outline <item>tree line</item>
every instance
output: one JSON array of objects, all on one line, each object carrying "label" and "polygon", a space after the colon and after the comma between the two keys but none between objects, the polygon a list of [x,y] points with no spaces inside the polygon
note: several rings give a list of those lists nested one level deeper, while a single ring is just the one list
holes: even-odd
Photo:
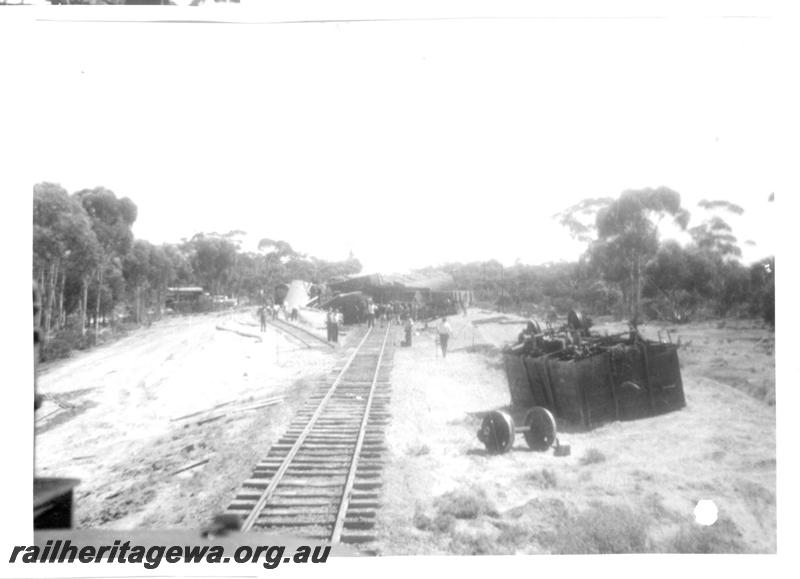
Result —
[{"label": "tree line", "polygon": [[[496,261],[445,264],[442,268],[450,273],[460,287],[473,290],[477,299],[520,310],[533,306],[563,314],[570,308],[579,308],[598,315],[613,315],[639,321],[645,318],[684,322],[702,318],[732,316],[762,317],[767,323],[774,324],[774,292],[775,260],[772,256],[749,265],[741,264],[741,247],[726,217],[744,214],[744,208],[725,200],[701,200],[695,212],[702,217],[692,224],[692,212],[681,204],[681,196],[672,189],[662,187],[624,191],[617,197],[585,199],[554,216],[576,239],[586,244],[586,250],[577,261],[532,265],[517,263],[509,268]],[[659,231],[667,221],[688,234],[689,242],[682,244],[672,239],[662,240]],[[775,197],[771,195],[764,202],[772,203]]]},{"label": "tree line", "polygon": [[[723,317],[731,315],[760,316],[774,324],[774,291],[775,259],[771,257],[747,266],[740,263],[741,249],[726,216],[743,214],[743,208],[726,201],[702,200],[697,207],[703,218],[695,224],[677,192],[663,188],[625,191],[615,198],[588,198],[554,216],[575,237],[585,243],[586,249],[578,261],[535,265],[521,264],[505,267],[497,261],[446,264],[438,268],[451,274],[460,288],[472,290],[478,299],[520,309],[541,308],[563,314],[572,307],[598,315],[610,314],[635,320],[645,317],[683,322],[702,317]],[[124,317],[135,323],[161,317],[168,286],[200,285],[211,294],[261,300],[278,284],[300,279],[322,284],[361,271],[361,264],[352,254],[343,261],[327,261],[295,251],[287,241],[262,238],[256,251],[242,251],[243,231],[199,233],[178,243],[157,245],[134,237],[131,229],[139,214],[134,202],[103,187],[81,190],[71,194],[58,184],[41,183],[34,186],[33,226],[33,276],[42,291],[42,327],[45,337],[71,333],[80,346],[96,340],[102,324]],[[688,233],[689,243],[660,239],[660,226],[668,221]]]},{"label": "tree line", "polygon": [[138,216],[137,205],[127,197],[118,198],[113,191],[103,187],[84,189],[71,194],[58,184],[40,183],[33,187],[33,278],[39,285],[42,300],[41,323],[45,339],[44,356],[68,347],[55,339],[60,336],[74,347],[83,347],[96,341],[102,325],[122,319],[138,324],[162,316],[167,287],[193,285],[202,286],[208,293],[256,300],[268,295],[276,285],[298,279],[321,283],[361,271],[361,264],[352,254],[343,261],[327,261],[295,251],[287,241],[263,238],[255,252],[242,250],[243,231],[199,233],[178,243],[155,244],[133,236],[132,228]]}]

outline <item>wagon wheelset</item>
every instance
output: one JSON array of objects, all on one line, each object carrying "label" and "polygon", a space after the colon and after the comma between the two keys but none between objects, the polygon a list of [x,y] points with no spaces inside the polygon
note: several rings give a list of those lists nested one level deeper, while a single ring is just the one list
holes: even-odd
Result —
[{"label": "wagon wheelset", "polygon": [[509,451],[513,445],[516,433],[515,425],[512,417],[504,412],[498,411],[492,411],[484,417],[480,429],[477,434],[478,438],[485,446],[487,451],[491,454],[501,454]]},{"label": "wagon wheelset", "polygon": [[501,454],[509,451],[513,445],[516,432],[522,432],[529,447],[536,451],[544,451],[551,447],[556,439],[556,423],[554,417],[547,409],[540,407],[534,407],[526,414],[524,426],[517,429],[512,417],[506,413],[499,411],[492,411],[484,417],[477,437],[483,443],[490,454]]},{"label": "wagon wheelset", "polygon": [[525,419],[525,427],[519,430],[523,433],[529,448],[536,451],[545,451],[551,447],[556,438],[556,424],[555,419],[551,413],[546,408],[540,407],[534,407],[527,412]]}]

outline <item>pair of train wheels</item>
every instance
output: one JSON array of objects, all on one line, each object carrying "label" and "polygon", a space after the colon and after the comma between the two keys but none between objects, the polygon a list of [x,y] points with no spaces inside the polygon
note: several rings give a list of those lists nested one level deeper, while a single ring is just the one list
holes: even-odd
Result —
[{"label": "pair of train wheels", "polygon": [[508,452],[513,446],[517,432],[522,432],[529,448],[536,451],[544,452],[552,446],[556,439],[556,421],[550,411],[542,407],[533,407],[527,413],[524,420],[524,426],[517,428],[513,419],[508,413],[500,411],[492,411],[485,416],[478,432],[478,438],[484,445],[490,454],[502,454]]}]

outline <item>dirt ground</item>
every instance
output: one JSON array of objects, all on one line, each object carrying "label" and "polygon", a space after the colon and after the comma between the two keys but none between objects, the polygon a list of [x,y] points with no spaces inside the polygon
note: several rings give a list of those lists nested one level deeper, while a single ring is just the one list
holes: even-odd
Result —
[{"label": "dirt ground", "polygon": [[[713,546],[731,551],[775,552],[776,546],[776,470],[774,392],[774,337],[758,324],[705,324],[671,328],[673,341],[679,339],[687,407],[677,412],[639,421],[611,423],[588,432],[561,432],[558,437],[572,446],[568,458],[529,451],[520,435],[511,453],[489,457],[475,436],[481,420],[474,413],[507,406],[510,400],[499,349],[521,330],[513,317],[476,309],[451,320],[456,332],[446,359],[436,352],[433,330],[420,327],[411,348],[397,348],[392,375],[392,421],[387,433],[388,450],[376,553],[383,554],[560,553],[566,523],[605,508],[620,508],[647,537],[646,550],[670,550],[691,528],[696,501],[710,498],[718,506],[720,534]],[[271,330],[260,335],[252,310],[166,320],[116,342],[41,369],[38,388],[49,399],[36,415],[36,471],[38,476],[68,476],[82,479],[76,495],[76,526],[82,528],[198,528],[224,509],[319,378],[328,373],[359,330],[348,330],[339,349],[307,348]],[[303,312],[303,321],[323,336],[322,317]],[[644,334],[654,335],[667,327],[645,326]]]},{"label": "dirt ground", "polygon": [[[422,330],[412,348],[401,348],[395,355],[393,376],[393,419],[388,435],[390,459],[385,475],[385,505],[379,516],[384,540],[379,550],[383,554],[551,553],[564,547],[564,535],[582,531],[569,525],[592,524],[586,513],[614,513],[618,507],[647,538],[642,550],[685,550],[674,541],[692,531],[694,508],[700,499],[712,499],[720,511],[717,527],[725,530],[707,541],[710,550],[776,552],[776,448],[774,407],[731,386],[765,388],[774,393],[774,343],[771,332],[757,324],[699,325],[671,329],[672,340],[681,340],[682,371],[687,407],[679,411],[643,420],[610,423],[588,432],[559,433],[560,440],[571,445],[570,457],[529,451],[521,435],[510,454],[489,456],[475,436],[481,421],[474,413],[507,406],[510,400],[499,347],[515,339],[522,326],[511,322],[514,316],[491,323],[479,323],[499,315],[495,312],[471,310],[468,316],[450,319],[456,334],[446,360],[434,352],[434,332]],[[632,533],[631,529],[607,527],[602,522],[596,534]],[[655,336],[661,327],[643,327],[643,334]],[[599,324],[597,330],[619,331],[614,325]]]},{"label": "dirt ground", "polygon": [[[253,467],[284,428],[311,387],[311,380],[328,372],[337,355],[335,349],[307,347],[272,330],[260,334],[252,311],[173,318],[139,331],[119,341],[40,369],[38,391],[48,399],[36,414],[35,463],[37,476],[66,476],[82,479],[76,493],[75,527],[82,528],[199,528],[225,509],[243,480],[249,477]],[[177,471],[205,460],[209,461],[182,472]],[[259,407],[280,396],[279,403]]]}]

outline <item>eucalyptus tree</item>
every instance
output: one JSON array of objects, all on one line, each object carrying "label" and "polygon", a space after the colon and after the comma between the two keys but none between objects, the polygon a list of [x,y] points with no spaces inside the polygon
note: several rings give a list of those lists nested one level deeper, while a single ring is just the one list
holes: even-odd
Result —
[{"label": "eucalyptus tree", "polygon": [[89,217],[99,248],[99,262],[96,268],[96,277],[97,281],[95,301],[95,337],[99,331],[99,322],[104,280],[107,270],[113,266],[120,271],[120,261],[131,248],[133,240],[132,226],[137,217],[137,207],[128,197],[118,198],[113,192],[103,187],[98,187],[93,189],[84,189],[75,194]]},{"label": "eucalyptus tree", "polygon": [[[99,255],[99,246],[88,216],[79,202],[68,195],[67,191],[59,185],[50,183],[41,183],[34,186],[33,193],[33,254],[34,276],[39,282],[43,296],[42,313],[42,326],[46,337],[54,327],[63,326],[66,316],[65,295],[69,277],[74,276],[86,281],[98,263]],[[85,302],[81,302],[82,312],[85,316]]]},{"label": "eucalyptus tree", "polygon": [[237,245],[228,238],[213,233],[209,234],[198,233],[187,243],[191,253],[190,261],[196,277],[211,293],[219,294],[228,288],[236,261]]},{"label": "eucalyptus tree", "polygon": [[688,230],[692,240],[690,250],[705,263],[709,276],[714,309],[717,315],[725,316],[734,305],[747,299],[748,274],[743,266],[739,263],[742,253],[732,227],[726,219],[744,214],[744,209],[737,204],[722,200],[708,200],[704,199],[697,204],[706,214],[705,219]]},{"label": "eucalyptus tree", "polygon": [[554,216],[578,239],[589,243],[588,254],[593,265],[597,267],[606,281],[620,285],[628,315],[635,321],[639,316],[645,269],[649,261],[655,257],[659,247],[659,227],[665,219],[671,219],[680,229],[685,229],[691,215],[682,205],[679,193],[666,187],[625,190],[616,198],[599,198],[587,199]]},{"label": "eucalyptus tree", "polygon": [[258,249],[261,254],[265,268],[265,282],[269,287],[273,287],[277,284],[287,281],[286,276],[286,264],[298,255],[287,241],[279,240],[275,240],[268,238],[262,238],[258,244]]}]

